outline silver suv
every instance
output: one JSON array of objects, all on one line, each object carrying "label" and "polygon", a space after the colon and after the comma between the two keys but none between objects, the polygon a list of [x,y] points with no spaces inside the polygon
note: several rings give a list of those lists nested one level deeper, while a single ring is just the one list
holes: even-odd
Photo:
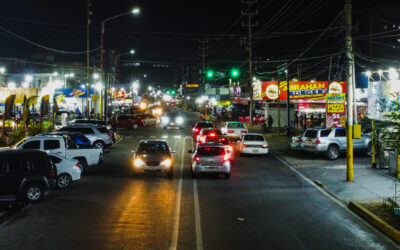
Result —
[{"label": "silver suv", "polygon": [[[346,129],[307,129],[301,137],[295,137],[292,142],[292,148],[295,148],[296,145],[293,141],[296,140],[298,149],[306,152],[321,153],[325,153],[330,160],[335,160],[339,158],[341,152],[346,151],[347,145]],[[360,151],[365,152],[368,156],[371,154],[372,142],[370,136],[363,134],[361,139],[353,139],[353,147],[355,151]]]},{"label": "silver suv", "polygon": [[103,126],[99,126],[88,124],[78,124],[76,125],[71,125],[60,129],[57,131],[61,131],[76,132],[84,134],[91,142],[93,146],[103,149],[112,146],[113,142],[111,133],[107,128]]}]

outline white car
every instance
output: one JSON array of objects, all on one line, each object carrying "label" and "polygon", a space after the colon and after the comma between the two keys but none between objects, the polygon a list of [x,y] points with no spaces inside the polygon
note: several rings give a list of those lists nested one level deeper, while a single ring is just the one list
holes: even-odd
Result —
[{"label": "white car", "polygon": [[221,129],[222,134],[228,136],[226,137],[234,138],[238,138],[242,136],[243,135],[248,133],[248,129],[246,127],[244,123],[240,122],[226,122],[225,127],[224,125]]},{"label": "white car", "polygon": [[268,145],[266,140],[262,134],[253,133],[249,133],[245,135],[244,135],[237,141],[236,145],[237,151],[241,154],[251,154],[264,155],[268,155],[269,151]]},{"label": "white car", "polygon": [[82,168],[79,164],[78,160],[71,159],[71,160],[56,154],[48,154],[51,161],[56,165],[57,171],[57,175],[56,184],[57,188],[62,189],[67,189],[70,184],[70,183],[81,179]]}]

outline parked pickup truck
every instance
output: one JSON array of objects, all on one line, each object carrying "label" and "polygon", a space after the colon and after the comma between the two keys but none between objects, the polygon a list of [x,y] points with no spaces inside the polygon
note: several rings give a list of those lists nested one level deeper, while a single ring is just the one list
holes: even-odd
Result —
[{"label": "parked pickup truck", "polygon": [[57,135],[38,135],[40,136],[30,137],[26,138],[19,142],[13,147],[16,149],[34,149],[46,151],[47,153],[51,153],[58,154],[69,159],[74,159],[78,160],[83,167],[100,165],[104,161],[102,149],[96,148],[79,148],[73,140],[67,136]]},{"label": "parked pickup truck", "polygon": [[[298,149],[306,152],[317,153],[325,153],[330,160],[335,160],[339,158],[341,152],[346,152],[347,144],[346,129],[307,129],[301,137],[296,137],[292,138],[291,147],[294,149]],[[370,135],[363,134],[360,139],[353,139],[353,149],[356,151],[360,151],[365,152],[369,157],[371,154],[372,143]]]}]

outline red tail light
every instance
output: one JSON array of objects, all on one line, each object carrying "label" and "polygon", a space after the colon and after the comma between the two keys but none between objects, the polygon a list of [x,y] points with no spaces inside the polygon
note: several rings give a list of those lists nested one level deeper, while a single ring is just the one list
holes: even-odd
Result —
[{"label": "red tail light", "polygon": [[55,178],[55,173],[54,169],[52,171],[51,169],[49,175],[51,178]]},{"label": "red tail light", "polygon": [[228,133],[234,133],[234,130],[228,130]]},{"label": "red tail light", "polygon": [[244,131],[240,131],[243,133],[247,133],[247,131],[243,130]]},{"label": "red tail light", "polygon": [[321,143],[320,139],[317,139],[316,142],[316,144],[320,144]]},{"label": "red tail light", "polygon": [[198,163],[200,163],[200,158],[201,157],[197,156],[193,159]]},{"label": "red tail light", "polygon": [[76,163],[75,166],[76,167],[80,168],[80,167],[79,163]]},{"label": "red tail light", "polygon": [[210,137],[215,137],[217,135],[214,133],[210,133]]},{"label": "red tail light", "polygon": [[300,138],[301,139],[297,139],[296,142],[300,142],[304,141]]},{"label": "red tail light", "polygon": [[197,128],[195,128],[195,133],[198,133],[199,131],[199,129]]},{"label": "red tail light", "polygon": [[264,148],[268,148],[268,146],[269,145],[265,144],[261,146]]}]

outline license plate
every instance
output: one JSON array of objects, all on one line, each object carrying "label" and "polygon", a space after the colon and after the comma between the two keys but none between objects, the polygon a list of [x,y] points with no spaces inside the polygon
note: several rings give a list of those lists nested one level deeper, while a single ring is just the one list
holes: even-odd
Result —
[{"label": "license plate", "polygon": [[256,150],[252,150],[253,153],[258,153],[260,151]]},{"label": "license plate", "polygon": [[171,126],[172,124],[172,126],[176,124],[174,123],[170,123]]}]

